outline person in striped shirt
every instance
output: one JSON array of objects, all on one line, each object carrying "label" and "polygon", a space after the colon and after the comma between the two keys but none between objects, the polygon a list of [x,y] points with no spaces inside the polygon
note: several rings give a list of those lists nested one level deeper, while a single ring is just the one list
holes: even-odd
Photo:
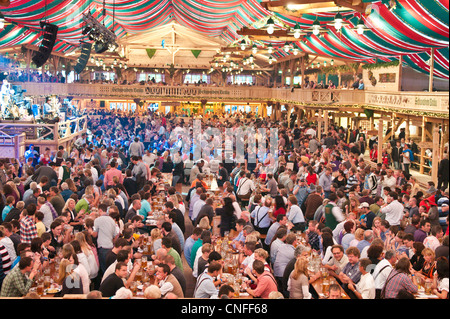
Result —
[{"label": "person in striped shirt", "polygon": [[403,289],[407,291],[412,294],[416,294],[418,290],[416,278],[414,272],[416,271],[410,272],[411,266],[409,258],[405,257],[401,257],[398,261],[386,280],[386,282],[381,293],[381,299],[393,299],[397,298],[399,291]]},{"label": "person in striped shirt", "polygon": [[12,265],[12,261],[8,252],[6,248],[3,244],[0,244],[0,257],[2,264],[1,264],[3,275],[5,276],[10,272]]},{"label": "person in striped shirt", "polygon": [[37,229],[35,221],[35,211],[31,210],[30,211],[26,211],[26,216],[20,220],[20,230],[21,242],[24,243],[29,243],[31,244],[32,239],[38,237]]}]

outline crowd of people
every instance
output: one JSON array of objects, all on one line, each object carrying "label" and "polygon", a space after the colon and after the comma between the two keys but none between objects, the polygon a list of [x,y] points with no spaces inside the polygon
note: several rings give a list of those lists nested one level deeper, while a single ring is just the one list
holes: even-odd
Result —
[{"label": "crowd of people", "polygon": [[[59,297],[65,294],[84,294],[88,298],[132,298],[138,282],[145,282],[142,298],[234,298],[236,288],[250,297],[308,299],[325,298],[310,286],[327,271],[335,280],[326,298],[340,298],[343,292],[353,299],[398,298],[416,298],[419,286],[430,286],[434,297],[448,299],[448,208],[449,203],[448,184],[436,186],[432,181],[423,189],[409,171],[405,161],[400,165],[393,162],[372,163],[364,158],[369,150],[367,137],[358,129],[345,128],[332,124],[322,136],[317,136],[317,124],[304,119],[274,123],[268,118],[221,120],[215,117],[201,119],[202,128],[213,127],[223,134],[223,139],[208,135],[206,129],[201,129],[200,140],[202,158],[195,158],[195,144],[186,144],[180,131],[184,128],[192,133],[193,119],[153,114],[129,117],[106,114],[89,118],[88,131],[80,136],[69,150],[61,146],[53,153],[49,150],[27,152],[23,162],[12,159],[0,160],[1,212],[0,239],[0,284],[2,297],[30,297],[35,280],[51,264],[58,264]],[[241,128],[278,129],[278,139],[274,152],[268,140],[257,134],[258,152],[249,151],[241,158],[235,153],[217,152],[230,149],[225,134],[227,129],[233,132]],[[228,280],[229,250],[237,254],[235,280],[243,283],[238,287]],[[320,257],[320,267],[316,269],[308,266],[315,257]],[[68,279],[80,278],[79,285],[67,285]],[[217,160],[217,153],[222,154],[224,161]],[[220,217],[219,225],[214,224],[215,217]],[[168,173],[171,177],[170,183],[164,178]],[[244,135],[244,145],[250,142]]]}]

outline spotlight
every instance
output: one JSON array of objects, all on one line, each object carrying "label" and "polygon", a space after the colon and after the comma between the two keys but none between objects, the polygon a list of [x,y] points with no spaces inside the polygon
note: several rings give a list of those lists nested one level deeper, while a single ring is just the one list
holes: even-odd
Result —
[{"label": "spotlight", "polygon": [[82,31],[83,35],[87,35],[90,41],[94,41],[94,49],[96,53],[102,53],[108,50],[111,52],[115,51],[118,47],[116,40],[117,36],[111,31],[98,21],[89,13],[87,14],[83,14],[83,20],[86,25]]}]

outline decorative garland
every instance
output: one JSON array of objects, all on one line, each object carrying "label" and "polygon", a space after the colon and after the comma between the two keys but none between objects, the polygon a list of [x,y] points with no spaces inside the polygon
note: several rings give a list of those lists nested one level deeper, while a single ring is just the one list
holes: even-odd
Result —
[{"label": "decorative garland", "polygon": [[385,62],[379,62],[368,64],[366,64],[362,65],[362,68],[368,70],[378,69],[382,68],[386,68],[399,65],[399,60],[393,60],[395,61]]}]

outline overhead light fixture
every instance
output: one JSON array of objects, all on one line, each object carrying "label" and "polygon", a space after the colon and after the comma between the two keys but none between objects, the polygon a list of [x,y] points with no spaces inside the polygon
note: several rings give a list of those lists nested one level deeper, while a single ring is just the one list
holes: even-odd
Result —
[{"label": "overhead light fixture", "polygon": [[337,29],[335,30],[340,30],[342,28],[342,24],[343,20],[342,15],[338,12],[335,17],[334,22],[334,27]]},{"label": "overhead light fixture", "polygon": [[254,59],[253,55],[250,55],[249,59],[250,63],[253,63]]},{"label": "overhead light fixture", "polygon": [[96,53],[102,53],[108,50],[108,51],[113,52],[118,48],[118,44],[116,42],[117,36],[104,25],[98,21],[89,13],[83,15],[83,22],[86,24],[82,30],[82,35],[87,35],[90,40],[94,41],[94,49]]},{"label": "overhead light fixture", "polygon": [[300,37],[301,33],[301,29],[299,24],[297,22],[294,28],[294,37],[298,39]]},{"label": "overhead light fixture", "polygon": [[283,45],[283,49],[285,52],[289,52],[290,48],[290,46],[288,42],[285,42],[284,47]]},{"label": "overhead light fixture", "polygon": [[271,54],[273,53],[273,45],[270,43],[268,47],[268,53]]},{"label": "overhead light fixture", "polygon": [[240,46],[241,50],[245,50],[246,48],[246,43],[245,39],[243,39],[240,44]]},{"label": "overhead light fixture", "polygon": [[331,65],[334,65],[334,61],[333,58],[330,62]]},{"label": "overhead light fixture", "polygon": [[320,68],[320,62],[317,63],[317,68]]},{"label": "overhead light fixture", "polygon": [[275,24],[273,19],[271,18],[273,17],[269,17],[269,18],[266,23],[267,29],[267,33],[269,34],[273,34],[274,30],[274,26]]},{"label": "overhead light fixture", "polygon": [[325,67],[326,67],[327,63],[326,61],[323,62],[324,66]]},{"label": "overhead light fixture", "polygon": [[312,27],[312,31],[314,35],[318,35],[320,32],[320,27],[321,29],[320,23],[317,17],[316,19],[313,23]]},{"label": "overhead light fixture", "polygon": [[271,55],[268,60],[269,64],[272,64],[273,63],[273,59]]},{"label": "overhead light fixture", "polygon": [[296,47],[294,47],[293,52],[294,55],[298,55],[299,51],[300,50]]},{"label": "overhead light fixture", "polygon": [[256,54],[258,49],[257,48],[256,44],[253,44],[252,49],[252,53],[255,54]]},{"label": "overhead light fixture", "polygon": [[364,21],[362,17],[360,17],[357,24],[356,25],[356,32],[360,35],[362,35],[366,30],[370,30],[370,28],[367,28],[364,23]]}]

